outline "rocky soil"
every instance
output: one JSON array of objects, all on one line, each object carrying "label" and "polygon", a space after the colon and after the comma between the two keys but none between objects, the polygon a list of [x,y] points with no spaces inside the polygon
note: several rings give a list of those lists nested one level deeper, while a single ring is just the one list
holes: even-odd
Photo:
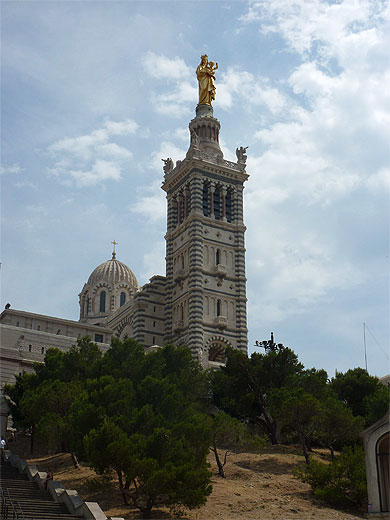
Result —
[{"label": "rocky soil", "polygon": [[[226,478],[222,479],[217,475],[215,462],[210,455],[213,490],[205,506],[193,511],[183,511],[178,517],[163,508],[154,511],[152,518],[156,519],[215,520],[265,520],[274,519],[283,520],[287,519],[306,520],[349,520],[367,517],[357,512],[349,512],[326,507],[314,498],[309,485],[301,482],[293,474],[293,469],[304,462],[298,449],[289,446],[267,447],[261,454],[243,453],[229,455],[226,467]],[[108,516],[121,516],[128,520],[135,520],[141,517],[138,511],[122,504],[122,498],[116,487],[92,492],[89,490],[88,481],[97,476],[90,468],[83,466],[79,469],[74,469],[69,454],[59,454],[30,460],[43,471],[49,469],[54,472],[54,478],[61,481],[67,489],[76,489],[86,501],[97,501]],[[315,456],[322,460],[327,460],[327,453],[323,450],[317,450]]]}]

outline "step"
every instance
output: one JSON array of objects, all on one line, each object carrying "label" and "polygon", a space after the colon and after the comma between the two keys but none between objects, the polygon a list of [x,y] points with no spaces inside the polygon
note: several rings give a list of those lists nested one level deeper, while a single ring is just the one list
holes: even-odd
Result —
[{"label": "step", "polygon": [[2,487],[8,506],[9,512],[11,512],[10,499],[17,512],[19,509],[19,504],[26,520],[80,520],[80,517],[70,514],[63,503],[54,502],[48,491],[39,489],[36,483],[29,481],[25,475],[19,473],[17,469],[1,461],[0,468],[0,486]]}]

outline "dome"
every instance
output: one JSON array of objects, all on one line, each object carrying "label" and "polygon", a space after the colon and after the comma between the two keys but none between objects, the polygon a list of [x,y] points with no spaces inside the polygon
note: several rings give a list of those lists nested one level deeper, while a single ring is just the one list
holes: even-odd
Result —
[{"label": "dome", "polygon": [[114,284],[119,282],[123,283],[127,283],[137,290],[138,284],[136,277],[129,267],[115,258],[115,254],[113,254],[113,258],[103,263],[97,267],[95,269],[91,274],[88,280],[87,284],[91,286],[99,282],[104,281]]}]

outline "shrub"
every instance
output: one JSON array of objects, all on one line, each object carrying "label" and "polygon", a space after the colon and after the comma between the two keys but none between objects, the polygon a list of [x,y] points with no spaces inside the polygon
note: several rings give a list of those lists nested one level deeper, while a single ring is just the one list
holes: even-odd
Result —
[{"label": "shrub", "polygon": [[296,474],[301,480],[310,484],[316,497],[321,500],[329,504],[337,506],[362,506],[367,500],[366,478],[365,474],[364,451],[360,446],[345,447],[339,456],[330,464],[326,464],[312,460],[309,465],[296,471]]},{"label": "shrub", "polygon": [[105,490],[113,487],[112,481],[111,480],[111,476],[106,474],[104,474],[101,476],[93,477],[89,479],[84,483],[83,487],[85,491],[90,492],[97,492]]}]

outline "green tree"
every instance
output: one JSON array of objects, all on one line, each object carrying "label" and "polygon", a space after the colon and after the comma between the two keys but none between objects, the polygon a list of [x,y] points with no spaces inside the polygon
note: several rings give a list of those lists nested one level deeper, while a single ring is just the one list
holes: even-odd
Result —
[{"label": "green tree", "polygon": [[362,505],[366,502],[367,498],[366,476],[365,472],[364,451],[361,446],[348,446],[343,449],[340,455],[335,458],[330,464],[326,464],[313,460],[310,465],[296,471],[296,475],[304,481],[310,484],[313,490],[315,496],[325,502],[334,506],[351,506],[355,508]]},{"label": "green tree", "polygon": [[[227,461],[227,457],[230,451],[254,450],[259,450],[263,448],[265,444],[264,439],[256,435],[251,434],[245,424],[223,412],[218,412],[212,419],[211,427],[212,437],[210,451],[214,454],[218,469],[218,474],[223,478],[225,478],[224,468]],[[221,456],[221,450],[225,453]]]},{"label": "green tree", "polygon": [[116,419],[120,417],[122,422],[126,422],[133,412],[135,397],[135,392],[133,384],[129,379],[123,378],[116,381],[113,376],[106,375],[99,378],[86,381],[83,388],[79,393],[69,409],[67,417],[68,439],[73,451],[80,457],[84,459],[86,457],[83,440],[84,436],[92,429],[98,429],[106,419],[112,417]]},{"label": "green tree", "polygon": [[172,507],[181,505],[192,508],[203,504],[211,491],[210,478],[206,460],[210,437],[209,424],[205,415],[195,411],[190,402],[176,385],[165,378],[161,379],[148,376],[135,387],[136,395],[133,408],[124,415],[119,411],[97,428],[91,430],[84,438],[85,447],[88,459],[96,470],[101,473],[109,469],[114,469],[118,473],[119,484],[125,503],[130,499],[146,518],[150,516],[150,512],[156,504],[164,504]]},{"label": "green tree", "polygon": [[259,426],[264,433],[268,436],[273,444],[278,442],[278,425],[276,419],[271,412],[269,400],[271,389],[284,387],[298,374],[303,370],[303,366],[299,361],[295,353],[286,347],[269,350],[264,354],[255,353],[249,358],[242,352],[232,349],[227,352],[227,359],[226,366],[214,373],[212,382],[214,403],[220,408],[239,419],[245,419]]},{"label": "green tree", "polygon": [[[351,410],[354,416],[359,416],[364,417],[366,426],[382,417],[386,411],[389,401],[389,390],[383,391],[384,386],[380,383],[378,378],[370,375],[365,369],[361,368],[349,369],[346,373],[337,372],[335,377],[330,381],[330,388],[334,391],[338,398],[344,402]],[[369,409],[375,405],[375,410]]]},{"label": "green tree", "polygon": [[375,392],[368,395],[364,398],[364,402],[365,416],[366,426],[372,425],[377,421],[383,417],[389,408],[390,404],[390,387],[379,383],[379,384]]},{"label": "green tree", "polygon": [[63,352],[58,349],[48,349],[45,356],[44,363],[36,363],[34,366],[35,371],[41,381],[47,380],[72,381],[76,380],[83,381],[88,378],[96,377],[100,372],[102,357],[102,353],[96,344],[92,342],[88,336],[77,340],[77,345],[72,346],[67,352]]},{"label": "green tree", "polygon": [[31,427],[31,423],[24,415],[20,407],[21,401],[26,391],[36,388],[39,384],[39,379],[36,374],[28,374],[24,371],[22,374],[15,376],[15,384],[6,384],[4,387],[4,393],[7,399],[7,400],[13,420],[14,426],[22,430],[27,429]]},{"label": "green tree", "polygon": [[71,406],[81,389],[81,385],[78,381],[68,382],[46,380],[36,387],[28,389],[24,392],[20,403],[19,410],[24,419],[25,424],[29,424],[31,428],[33,438],[37,433],[40,438],[46,442],[48,448],[53,449],[60,448],[64,451],[69,451],[66,423],[66,417]]},{"label": "green tree", "polygon": [[297,433],[304,457],[307,465],[310,461],[308,452],[307,439],[314,429],[315,421],[319,416],[321,409],[320,401],[312,395],[306,392],[301,388],[291,389],[290,388],[274,389],[271,399],[271,408],[275,417],[279,419],[282,425],[290,427]]},{"label": "green tree", "polygon": [[342,402],[333,397],[328,397],[325,401],[321,403],[321,409],[317,423],[317,435],[324,445],[329,448],[332,461],[335,458],[334,449],[341,446],[359,439],[359,435],[362,431],[364,426],[364,419],[360,417],[354,417],[350,409]]},{"label": "green tree", "polygon": [[127,339],[123,341],[116,338],[112,338],[110,348],[104,355],[101,375],[109,375],[117,379],[124,378],[128,378],[134,383],[139,382],[143,377],[143,369],[145,361],[145,354],[144,347],[136,342],[134,339]]}]

